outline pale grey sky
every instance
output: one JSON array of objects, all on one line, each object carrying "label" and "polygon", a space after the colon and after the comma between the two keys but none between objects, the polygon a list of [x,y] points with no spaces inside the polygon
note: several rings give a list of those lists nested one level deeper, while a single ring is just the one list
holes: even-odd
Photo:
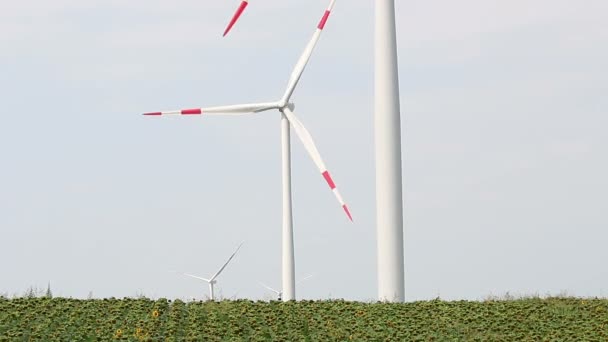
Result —
[{"label": "pale grey sky", "polygon": [[[168,272],[174,270],[211,275],[242,240],[246,243],[217,284],[224,296],[263,298],[267,294],[258,282],[280,287],[280,156],[279,115],[271,112],[247,117],[147,118],[141,112],[278,99],[291,71],[328,1],[253,1],[229,37],[220,36],[238,1],[46,1],[0,2],[0,90],[3,95],[0,131],[0,258],[3,262],[0,292],[21,293],[31,285],[43,287],[50,281],[56,294],[67,296],[123,297],[141,293],[157,297],[201,297],[208,293],[205,284]],[[608,183],[607,91],[608,67],[608,2],[600,0],[431,1],[397,0],[402,103],[405,198],[406,294],[409,300],[434,298],[473,299],[501,293],[542,294],[565,292],[578,296],[599,296],[607,293]],[[299,298],[341,298],[363,300],[376,298],[373,136],[373,1],[339,1],[294,97],[297,113],[312,135],[354,215],[355,224],[349,223],[299,142],[293,139],[293,180],[297,276],[317,275],[298,288]]]}]

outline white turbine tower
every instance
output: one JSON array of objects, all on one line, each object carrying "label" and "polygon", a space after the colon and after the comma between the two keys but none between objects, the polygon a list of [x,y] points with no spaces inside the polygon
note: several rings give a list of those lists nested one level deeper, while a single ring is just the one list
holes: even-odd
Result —
[{"label": "white turbine tower", "polygon": [[[169,115],[237,115],[248,113],[258,113],[275,109],[281,113],[282,169],[283,197],[282,244],[282,281],[284,300],[295,300],[295,266],[291,193],[290,126],[294,129],[296,134],[303,144],[309,155],[334,194],[348,218],[352,221],[352,215],[337,189],[335,184],[320,155],[310,134],[294,113],[294,105],[290,101],[292,96],[326,24],[336,0],[332,0],[321,19],[311,39],[300,57],[293,70],[286,89],[281,99],[274,102],[191,109],[146,113],[144,115],[154,116]],[[240,12],[244,9],[243,5]]]},{"label": "white turbine tower", "polygon": [[376,0],[375,37],[375,130],[377,241],[378,295],[380,300],[387,301],[403,302],[405,299],[403,215],[400,106],[395,13],[394,0]]},{"label": "white turbine tower", "polygon": [[208,283],[209,287],[210,295],[210,300],[213,301],[215,300],[214,291],[214,286],[217,282],[217,278],[230,262],[236,254],[241,247],[243,243],[241,243],[234,252],[217,272],[207,279],[202,277],[186,273],[182,274],[184,275],[193,278],[197,279],[202,280]]},{"label": "white turbine tower", "polygon": [[[394,0],[375,0],[375,120],[376,187],[377,235],[378,296],[380,300],[401,302],[405,300],[403,228],[402,172],[399,87],[396,33]],[[247,6],[247,1],[243,1],[224,32],[224,36],[228,33]]]}]

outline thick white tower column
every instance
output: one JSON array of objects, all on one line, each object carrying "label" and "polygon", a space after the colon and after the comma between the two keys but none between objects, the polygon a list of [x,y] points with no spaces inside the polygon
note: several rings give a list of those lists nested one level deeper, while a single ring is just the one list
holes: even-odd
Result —
[{"label": "thick white tower column", "polygon": [[282,236],[282,297],[283,301],[295,300],[295,262],[294,249],[293,228],[292,207],[291,184],[291,164],[290,141],[290,123],[285,115],[281,114],[282,163],[282,188],[283,192],[282,201],[283,205]]},{"label": "thick white tower column", "polygon": [[376,0],[375,19],[375,142],[376,164],[377,244],[378,290],[379,300],[395,302],[401,302],[405,301],[404,255],[402,181],[400,112],[398,66],[394,0]]}]

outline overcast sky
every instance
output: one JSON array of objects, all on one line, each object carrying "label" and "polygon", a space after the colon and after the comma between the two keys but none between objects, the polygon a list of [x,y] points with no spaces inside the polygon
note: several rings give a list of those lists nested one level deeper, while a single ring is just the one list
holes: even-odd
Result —
[{"label": "overcast sky", "polygon": [[[227,39],[220,36],[238,0],[116,1],[72,0],[8,2],[0,1],[0,239],[0,293],[20,294],[30,286],[45,287],[49,281],[56,295],[86,297],[91,290],[95,297],[147,295],[152,297],[201,298],[207,294],[207,285],[169,271],[188,272],[205,276],[213,274],[241,241],[246,243],[219,279],[219,291],[224,297],[271,298],[258,282],[280,288],[280,256],[281,202],[279,113],[272,112],[240,117],[142,117],[143,112],[279,99],[292,69],[326,6],[327,0],[253,1]],[[569,294],[581,296],[608,295],[608,179],[608,21],[606,0],[423,1],[397,0],[397,12],[403,133],[406,299],[480,299],[495,294]],[[293,141],[293,191],[297,278],[316,275],[297,288],[298,298],[371,300],[377,297],[373,146],[373,1],[339,1],[293,98],[298,116],[311,132],[356,221],[351,225],[297,139]]]}]

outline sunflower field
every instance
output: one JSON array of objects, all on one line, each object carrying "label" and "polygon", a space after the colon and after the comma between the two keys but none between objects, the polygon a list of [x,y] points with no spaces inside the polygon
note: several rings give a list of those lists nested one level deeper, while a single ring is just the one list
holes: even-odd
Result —
[{"label": "sunflower field", "polygon": [[608,300],[567,298],[471,301],[450,302],[438,300],[398,304],[349,302],[343,301],[255,302],[250,301],[190,302],[162,299],[95,299],[83,300],[59,298],[21,298],[9,299],[0,297],[0,341],[406,341],[608,341]]}]

